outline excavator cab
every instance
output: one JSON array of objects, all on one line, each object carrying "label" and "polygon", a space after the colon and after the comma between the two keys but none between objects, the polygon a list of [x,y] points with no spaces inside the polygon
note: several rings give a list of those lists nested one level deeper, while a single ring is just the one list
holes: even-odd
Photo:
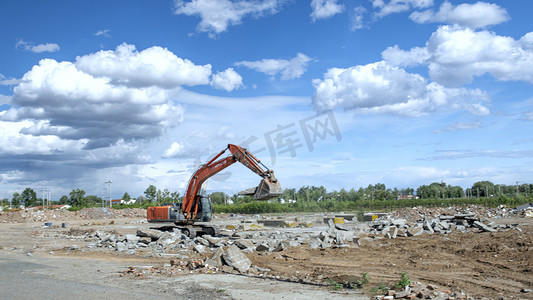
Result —
[{"label": "excavator cab", "polygon": [[211,200],[206,196],[202,196],[198,195],[199,204],[198,207],[198,213],[197,217],[199,221],[203,222],[207,222],[211,221],[212,217],[212,213]]}]

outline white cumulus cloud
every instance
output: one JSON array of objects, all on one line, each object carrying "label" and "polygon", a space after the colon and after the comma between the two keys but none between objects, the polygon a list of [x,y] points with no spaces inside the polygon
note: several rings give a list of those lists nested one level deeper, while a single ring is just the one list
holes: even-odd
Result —
[{"label": "white cumulus cloud", "polygon": [[403,12],[408,11],[412,9],[421,9],[433,6],[433,0],[388,0],[390,1],[384,0],[371,0],[373,7],[379,9],[375,15],[378,17],[382,17],[386,16],[390,14]]},{"label": "white cumulus cloud", "polygon": [[409,18],[418,23],[432,23],[436,22],[462,25],[473,29],[485,27],[491,25],[495,25],[509,20],[510,18],[506,10],[495,4],[483,2],[477,2],[473,4],[462,4],[455,6],[446,0],[440,7],[439,11],[428,10],[417,12],[413,12]]},{"label": "white cumulus cloud", "polygon": [[274,76],[281,73],[281,79],[286,80],[298,78],[305,73],[307,65],[312,59],[302,53],[298,53],[297,56],[290,60],[278,59],[265,59],[258,61],[243,61],[235,63],[236,66],[243,66],[271,76]]},{"label": "white cumulus cloud", "polygon": [[188,59],[182,59],[167,49],[158,46],[154,46],[141,51],[137,51],[134,45],[123,43],[114,50],[103,50],[95,53],[82,56],[76,58],[75,64],[78,69],[93,76],[100,77],[108,77],[114,83],[137,87],[157,86],[167,88],[173,88],[182,85],[195,85],[208,84],[211,73],[211,65],[196,65]]},{"label": "white cumulus cloud", "polygon": [[239,89],[239,88],[243,87],[242,78],[237,72],[235,72],[233,68],[229,68],[224,71],[218,72],[212,76],[211,84],[214,88],[219,89],[223,89],[229,92],[235,89]]},{"label": "white cumulus cloud", "polygon": [[283,3],[283,0],[257,0],[247,1],[243,0],[239,1],[221,0],[195,0],[189,1],[175,0],[175,8],[174,13],[178,15],[183,14],[188,16],[199,15],[201,20],[197,27],[198,32],[207,32],[210,37],[214,37],[219,33],[226,31],[229,25],[237,25],[241,23],[243,18],[248,16],[259,17],[268,14],[275,14]]},{"label": "white cumulus cloud", "polygon": [[65,139],[79,140],[87,139],[86,148],[90,149],[110,146],[121,140],[129,141],[155,138],[161,135],[167,127],[176,126],[184,116],[182,107],[173,103],[164,90],[157,87],[133,88],[120,85],[114,85],[110,79],[103,77],[95,77],[80,70],[72,62],[60,62],[50,59],[43,59],[23,76],[21,83],[15,87],[12,102],[14,106],[5,112],[0,118],[4,121],[11,121],[34,120],[36,125],[24,129],[23,133],[37,136],[52,135]]},{"label": "white cumulus cloud", "polygon": [[99,36],[110,37],[110,33],[109,35],[110,30],[106,29],[104,30],[100,30],[93,34],[96,36]]},{"label": "white cumulus cloud", "polygon": [[173,142],[170,147],[166,150],[165,150],[161,156],[161,157],[166,159],[169,158],[186,158],[199,157],[199,153],[204,153],[197,148],[189,145],[190,144],[185,143]]},{"label": "white cumulus cloud", "polygon": [[315,21],[319,19],[323,19],[328,18],[336,14],[341,13],[344,9],[344,4],[339,4],[337,0],[312,0],[310,5],[312,9],[312,13],[310,15],[313,21]]},{"label": "white cumulus cloud", "polygon": [[481,76],[488,73],[498,80],[505,81],[522,81],[533,82],[533,32],[528,33],[518,40],[504,36],[500,36],[488,31],[477,31],[457,25],[453,26],[445,25],[434,32],[424,48],[416,47],[407,51],[400,49],[396,46],[387,48],[382,54],[383,58],[391,64],[401,66],[427,65],[429,70],[430,78],[434,81],[447,86],[456,86],[471,83],[475,76]]},{"label": "white cumulus cloud", "polygon": [[[0,121],[0,128],[3,128],[0,132],[0,153],[3,155],[19,155],[23,154],[42,155],[51,154],[49,153],[58,151],[62,152],[72,148],[80,149],[83,145],[82,142],[69,141],[63,140],[56,136],[49,135],[41,136],[34,136],[30,134],[20,134],[24,129],[39,125],[34,122],[29,120],[24,120],[19,122],[10,122]],[[6,112],[0,112],[0,116]]]},{"label": "white cumulus cloud", "polygon": [[359,6],[355,8],[354,8],[352,17],[352,24],[350,29],[353,31],[364,28],[364,17],[367,11],[363,6]]},{"label": "white cumulus cloud", "polygon": [[428,83],[426,79],[417,74],[409,73],[402,69],[382,61],[370,64],[355,66],[347,69],[337,68],[330,69],[324,74],[324,78],[312,80],[316,90],[312,98],[313,105],[319,112],[339,107],[349,110],[356,110],[363,113],[392,113],[413,116],[418,116],[442,109],[465,109],[476,115],[485,115],[489,113],[489,109],[483,105],[483,101],[488,100],[488,96],[480,90],[460,89],[454,89],[446,88],[434,82]]},{"label": "white cumulus cloud", "polygon": [[38,44],[36,45],[32,42],[27,42],[21,39],[16,44],[16,48],[22,47],[24,50],[36,53],[49,52],[56,52],[60,50],[60,46],[58,44],[54,43],[50,43]]}]

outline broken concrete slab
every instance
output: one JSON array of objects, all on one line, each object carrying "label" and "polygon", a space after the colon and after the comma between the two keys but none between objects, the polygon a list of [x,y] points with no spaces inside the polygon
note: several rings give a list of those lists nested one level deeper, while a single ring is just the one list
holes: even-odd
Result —
[{"label": "broken concrete slab", "polygon": [[240,248],[240,249],[253,248],[255,247],[254,243],[250,240],[245,239],[235,240],[234,244]]},{"label": "broken concrete slab", "polygon": [[207,240],[201,237],[197,237],[196,236],[195,241],[198,243],[202,245],[207,247],[210,246],[210,242]]},{"label": "broken concrete slab", "polygon": [[[273,227],[291,227],[290,225],[291,223],[285,220],[281,219],[278,219],[274,220],[270,219],[268,220],[258,220],[257,222],[264,225],[264,226]],[[294,227],[294,223],[292,223],[293,225]]]},{"label": "broken concrete slab", "polygon": [[391,221],[392,225],[396,226],[397,227],[402,227],[406,225],[407,225],[407,220],[405,219],[396,219]]},{"label": "broken concrete slab", "polygon": [[432,227],[430,222],[429,221],[425,221],[423,225],[423,229],[428,231],[428,232],[432,234],[433,233],[434,233],[433,227]]},{"label": "broken concrete slab", "polygon": [[222,257],[227,264],[242,273],[246,272],[250,267],[251,266],[251,262],[241,250],[235,245],[230,245],[225,252],[222,256]]},{"label": "broken concrete slab", "polygon": [[203,238],[209,242],[211,246],[215,246],[219,247],[223,245],[223,239],[221,238],[213,237],[210,235],[204,235]]},{"label": "broken concrete slab", "polygon": [[219,266],[219,265],[217,261],[213,259],[207,259],[206,261],[205,259],[204,265],[208,268],[215,268]]},{"label": "broken concrete slab", "polygon": [[265,251],[269,251],[270,247],[266,244],[264,243],[262,244],[261,244],[256,247],[256,251],[261,252]]},{"label": "broken concrete slab", "polygon": [[452,217],[455,219],[461,219],[472,218],[476,216],[472,213],[465,213],[463,214],[456,214]]},{"label": "broken concrete slab", "polygon": [[199,244],[195,245],[194,244],[193,249],[198,253],[205,253],[206,251],[206,246]]},{"label": "broken concrete slab", "polygon": [[491,232],[495,232],[496,230],[491,227],[488,226],[478,221],[476,221],[472,224],[476,227],[482,230],[482,231]]},{"label": "broken concrete slab", "polygon": [[131,234],[127,234],[125,237],[128,243],[133,243],[135,244],[139,242],[140,238],[139,236]]},{"label": "broken concrete slab", "polygon": [[410,236],[417,236],[422,234],[424,230],[422,227],[411,227],[407,230],[407,234]]},{"label": "broken concrete slab", "polygon": [[140,229],[135,233],[140,237],[149,237],[153,240],[156,240],[160,238],[162,234],[162,232],[157,230],[149,229],[144,229],[140,230]]},{"label": "broken concrete slab", "polygon": [[118,252],[122,252],[128,250],[127,244],[123,242],[120,242],[116,243],[116,251]]},{"label": "broken concrete slab", "polygon": [[387,215],[387,213],[365,213],[363,216],[363,221],[374,221],[379,218]]},{"label": "broken concrete slab", "polygon": [[394,227],[390,232],[391,236],[391,238],[395,239],[398,235],[398,231],[399,231],[398,227]]},{"label": "broken concrete slab", "polygon": [[215,252],[211,259],[215,261],[216,261],[218,266],[222,266],[222,260],[221,256],[224,254],[224,250],[222,248],[218,248]]},{"label": "broken concrete slab", "polygon": [[339,218],[343,218],[345,220],[349,221],[353,221],[355,217],[355,215],[353,214],[336,214],[335,217]]},{"label": "broken concrete slab", "polygon": [[335,224],[335,229],[344,231],[348,231],[349,229],[343,224]]}]

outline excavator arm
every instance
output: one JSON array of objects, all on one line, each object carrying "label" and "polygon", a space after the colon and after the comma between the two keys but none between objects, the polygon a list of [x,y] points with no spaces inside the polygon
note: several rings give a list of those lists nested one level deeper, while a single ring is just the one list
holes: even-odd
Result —
[{"label": "excavator arm", "polygon": [[[208,179],[238,161],[263,178],[254,192],[254,199],[259,200],[267,200],[282,195],[282,189],[272,170],[270,170],[265,166],[254,156],[245,149],[237,145],[229,144],[227,148],[222,151],[208,162],[200,167],[192,176],[189,182],[186,194],[182,203],[182,212],[186,219],[191,220],[195,220],[198,209],[198,197],[202,184]],[[228,149],[231,154],[224,158],[220,158]]]}]

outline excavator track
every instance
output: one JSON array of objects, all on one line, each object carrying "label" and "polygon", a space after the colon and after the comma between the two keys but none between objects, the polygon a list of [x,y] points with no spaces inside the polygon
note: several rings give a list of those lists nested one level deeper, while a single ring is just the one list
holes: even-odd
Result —
[{"label": "excavator track", "polygon": [[220,230],[218,227],[210,225],[197,225],[179,226],[171,226],[153,227],[149,228],[152,229],[162,231],[174,231],[174,229],[178,229],[186,236],[191,239],[193,239],[198,236],[209,235],[215,237],[220,234]]}]

